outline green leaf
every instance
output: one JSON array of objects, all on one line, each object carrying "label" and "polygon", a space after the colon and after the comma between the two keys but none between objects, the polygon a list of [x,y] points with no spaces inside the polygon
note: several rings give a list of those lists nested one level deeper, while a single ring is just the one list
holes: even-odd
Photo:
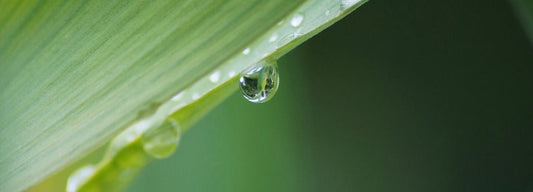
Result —
[{"label": "green leaf", "polygon": [[[25,189],[72,162],[94,150],[125,129],[121,135],[126,135],[143,122],[144,132],[170,116],[177,119],[184,130],[236,89],[235,75],[261,60],[275,60],[293,48],[361,5],[363,1],[331,0],[287,1],[283,0],[255,1],[230,0],[226,1],[165,0],[153,1],[107,1],[101,0],[75,1],[6,1],[0,8],[0,107],[0,137],[0,191],[17,191]],[[135,142],[118,144],[118,151],[126,149]],[[107,160],[118,160],[112,156]],[[120,135],[115,141],[122,141]]]}]

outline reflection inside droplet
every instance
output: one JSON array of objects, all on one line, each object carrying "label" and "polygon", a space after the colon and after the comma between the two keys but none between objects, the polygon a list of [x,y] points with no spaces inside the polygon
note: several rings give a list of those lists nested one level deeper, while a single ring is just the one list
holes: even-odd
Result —
[{"label": "reflection inside droplet", "polygon": [[279,74],[276,62],[274,61],[262,61],[244,72],[240,78],[240,85],[241,91],[244,97],[248,100],[255,103],[263,103],[269,100],[273,97],[277,90],[279,85]]}]

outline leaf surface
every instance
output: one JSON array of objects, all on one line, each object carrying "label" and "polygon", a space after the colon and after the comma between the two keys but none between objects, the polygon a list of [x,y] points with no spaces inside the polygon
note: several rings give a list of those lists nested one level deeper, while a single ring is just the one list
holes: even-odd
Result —
[{"label": "leaf surface", "polygon": [[[237,74],[263,59],[276,59],[356,8],[362,1],[283,0],[255,1],[230,0],[224,1],[168,0],[146,1],[101,0],[73,1],[45,0],[37,1],[6,1],[0,7],[0,112],[0,189],[11,191],[23,190],[100,146],[142,118],[164,119],[167,114],[191,119],[184,124],[186,128],[221,99],[213,99],[206,104],[188,105],[198,98],[217,94],[209,91],[219,88],[233,91],[235,87],[228,86]],[[187,99],[175,99],[179,94]],[[181,109],[187,113],[172,113]]]}]

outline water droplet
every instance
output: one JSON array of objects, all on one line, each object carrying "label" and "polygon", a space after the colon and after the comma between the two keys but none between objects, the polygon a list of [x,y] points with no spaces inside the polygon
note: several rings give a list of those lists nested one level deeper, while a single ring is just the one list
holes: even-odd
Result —
[{"label": "water droplet", "polygon": [[279,74],[276,62],[274,61],[262,61],[244,72],[240,78],[240,85],[241,91],[244,97],[248,100],[255,103],[263,103],[271,99],[275,94],[278,88],[279,84]]},{"label": "water droplet", "polygon": [[330,14],[330,10],[326,10],[325,13],[326,16],[329,16]]},{"label": "water droplet", "polygon": [[294,15],[291,20],[290,23],[293,27],[298,27],[302,22],[304,18],[305,17],[301,14],[298,13]]},{"label": "water droplet", "polygon": [[197,93],[193,93],[192,98],[194,100],[196,100],[201,96]]},{"label": "water droplet", "polygon": [[236,74],[236,72],[235,71],[231,71],[228,73],[228,77],[231,78],[235,76]]},{"label": "water droplet", "polygon": [[215,83],[219,81],[220,75],[220,71],[217,71],[213,73],[209,78],[212,83]]},{"label": "water droplet", "polygon": [[341,0],[340,9],[343,10],[347,9],[351,7],[360,1],[361,0]]},{"label": "water droplet", "polygon": [[178,145],[180,139],[181,131],[177,121],[169,117],[166,119],[155,129],[150,130],[143,135],[142,139],[143,147],[146,153],[154,157],[159,158],[164,158],[170,156],[174,152]]},{"label": "water droplet", "polygon": [[67,183],[66,190],[68,192],[73,192],[78,191],[79,187],[85,182],[86,182],[89,177],[91,176],[95,169],[94,166],[90,165],[86,166],[85,166],[77,170],[69,176]]},{"label": "water droplet", "polygon": [[250,52],[250,48],[247,48],[242,51],[242,52],[244,55],[248,55]]},{"label": "water droplet", "polygon": [[273,34],[269,39],[269,42],[273,42],[277,40],[278,37],[277,34]]}]

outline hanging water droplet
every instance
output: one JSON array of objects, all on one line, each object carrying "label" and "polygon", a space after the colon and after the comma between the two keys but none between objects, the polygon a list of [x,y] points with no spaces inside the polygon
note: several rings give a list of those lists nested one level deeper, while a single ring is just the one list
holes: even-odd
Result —
[{"label": "hanging water droplet", "polygon": [[150,130],[144,134],[142,138],[143,148],[145,152],[154,157],[159,158],[164,158],[170,156],[174,152],[178,145],[180,139],[181,131],[177,121],[169,117],[166,119],[155,129]]},{"label": "hanging water droplet", "polygon": [[78,191],[78,190],[83,183],[87,181],[87,179],[91,176],[95,169],[94,166],[90,165],[86,166],[85,166],[77,170],[69,176],[67,183],[66,190],[68,192],[73,192]]},{"label": "hanging water droplet", "polygon": [[262,61],[244,72],[240,78],[240,85],[241,91],[244,97],[248,100],[255,103],[263,103],[269,100],[273,97],[277,90],[279,85],[279,74],[276,62],[274,61]]}]

